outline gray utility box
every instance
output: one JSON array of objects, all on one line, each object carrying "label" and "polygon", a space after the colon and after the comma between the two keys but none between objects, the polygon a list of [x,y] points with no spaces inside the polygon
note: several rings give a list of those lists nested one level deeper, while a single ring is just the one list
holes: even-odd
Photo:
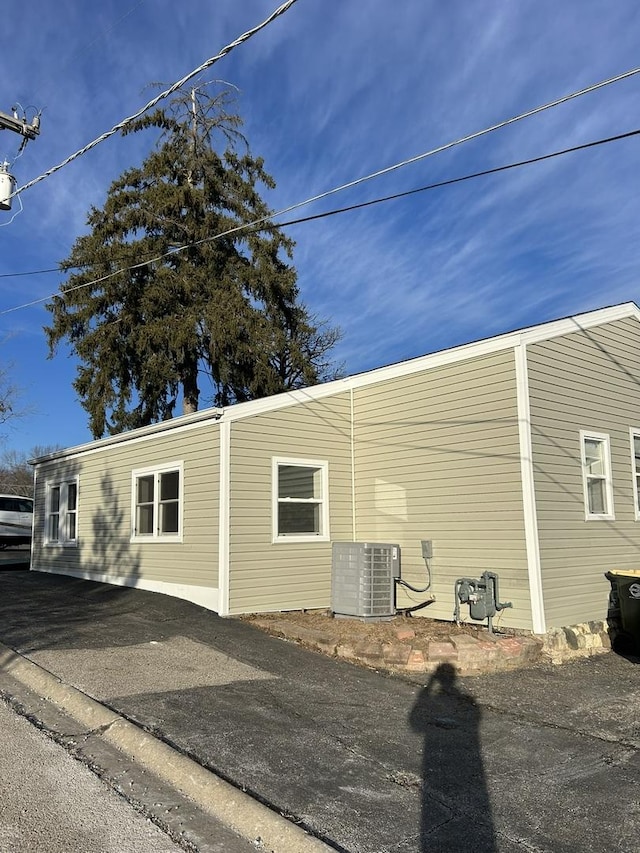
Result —
[{"label": "gray utility box", "polygon": [[363,618],[381,618],[393,616],[395,612],[395,579],[400,576],[400,545],[381,543],[343,542],[334,542],[332,554],[332,588],[331,609],[337,615],[353,616]]}]

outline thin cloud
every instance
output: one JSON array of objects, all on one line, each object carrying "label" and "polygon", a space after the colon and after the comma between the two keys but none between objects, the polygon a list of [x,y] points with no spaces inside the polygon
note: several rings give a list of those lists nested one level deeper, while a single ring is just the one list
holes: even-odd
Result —
[{"label": "thin cloud", "polygon": [[[278,186],[264,195],[275,210],[456,138],[637,65],[637,1],[527,0],[509,4],[496,0],[449,4],[408,0],[396,8],[381,0],[353,3],[306,0],[248,44],[230,55],[215,71],[239,88],[238,106],[253,153],[262,155]],[[628,299],[637,299],[640,200],[635,192],[638,141],[631,140],[534,166],[289,229],[297,244],[294,260],[304,303],[345,330],[336,355],[352,372],[520,326]],[[135,0],[106,0],[102,3],[4,0],[4,25],[17,37],[5,40],[2,111],[14,104],[45,106],[41,134],[12,166],[21,183],[39,175],[146,102],[151,81],[172,82],[273,10],[266,0],[193,0],[179,5],[168,0],[146,0],[118,25]],[[636,77],[342,194],[339,204],[349,204],[632,129],[640,87]],[[49,267],[68,255],[75,239],[85,231],[88,209],[102,204],[112,180],[147,155],[149,136],[112,139],[23,195],[25,209],[8,228],[0,227],[0,273]],[[70,390],[75,364],[65,354],[49,363],[35,333],[48,317],[41,306],[7,321],[19,330],[11,342],[11,360],[24,366],[21,385],[46,375],[47,390],[35,390],[38,410],[53,412],[51,396],[64,401],[64,417],[56,418],[57,440],[66,445],[87,438],[83,413]],[[7,285],[0,280],[0,309],[47,294],[52,289],[49,276]],[[0,155],[14,157],[20,140],[0,133]],[[50,438],[52,425],[42,416],[34,423],[31,444],[40,442],[39,428]]]}]

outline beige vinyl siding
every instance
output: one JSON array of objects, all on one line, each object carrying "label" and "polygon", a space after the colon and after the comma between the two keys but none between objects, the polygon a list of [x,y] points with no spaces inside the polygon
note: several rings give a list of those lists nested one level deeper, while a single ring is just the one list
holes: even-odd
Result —
[{"label": "beige vinyl siding", "polygon": [[[402,550],[402,577],[417,588],[426,583],[426,566],[421,554],[421,539],[433,542],[431,566],[432,588],[423,595],[399,590],[398,606],[411,606],[433,593],[437,601],[418,614],[451,621],[454,609],[454,583],[460,577],[479,577],[485,569],[499,573],[501,599],[513,601],[513,609],[503,611],[500,624],[528,629],[532,626],[524,532],[514,353],[511,349],[358,389],[355,393],[356,540],[399,543]],[[468,606],[460,611],[468,616]]]},{"label": "beige vinyl siding", "polygon": [[352,539],[350,394],[346,392],[321,400],[293,406],[231,422],[230,477],[230,572],[229,608],[231,614],[329,607],[330,603],[331,575],[331,541],[305,542],[272,542],[272,459],[278,457],[328,461],[330,528],[331,539]]},{"label": "beige vinyl siding", "polygon": [[[111,577],[131,584],[137,579],[217,588],[219,487],[219,428],[217,424],[205,424],[192,429],[171,431],[137,440],[134,435],[130,441],[81,453],[75,458],[40,464],[37,469],[37,513],[33,568]],[[181,461],[183,465],[183,542],[131,541],[131,515],[132,471]],[[78,548],[43,545],[45,481],[64,478],[68,475],[79,474],[78,521]]]},{"label": "beige vinyl siding", "polygon": [[[568,625],[590,620],[606,619],[609,585],[603,573],[612,568],[640,568],[640,522],[635,521],[629,427],[640,427],[640,327],[635,319],[630,318],[593,329],[582,331],[528,347],[528,366],[530,389],[534,472],[544,598],[548,627]],[[579,430],[608,434],[610,438],[613,483],[614,521],[585,520]]]},{"label": "beige vinyl siding", "polygon": [[[31,551],[31,566],[36,569],[40,568],[45,564],[51,571],[80,571],[80,549],[76,545],[60,546],[43,546],[44,537],[47,523],[46,508],[47,483],[73,480],[80,473],[81,467],[76,460],[44,468],[40,466],[36,470],[34,500],[34,514],[33,533]],[[78,530],[78,539],[80,534]]]}]

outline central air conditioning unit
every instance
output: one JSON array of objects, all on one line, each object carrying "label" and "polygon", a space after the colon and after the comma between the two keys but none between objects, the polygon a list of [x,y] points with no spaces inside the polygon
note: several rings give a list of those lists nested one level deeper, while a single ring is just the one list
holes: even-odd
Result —
[{"label": "central air conditioning unit", "polygon": [[365,619],[387,618],[395,615],[395,579],[400,576],[400,545],[382,543],[334,542],[332,554],[332,600],[331,608],[334,614]]}]

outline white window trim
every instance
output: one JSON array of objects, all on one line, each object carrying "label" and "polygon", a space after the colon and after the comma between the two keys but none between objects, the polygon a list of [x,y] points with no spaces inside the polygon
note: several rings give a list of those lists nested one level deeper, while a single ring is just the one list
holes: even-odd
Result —
[{"label": "white window trim", "polygon": [[[182,543],[183,538],[184,488],[183,461],[176,461],[169,463],[165,463],[132,470],[131,487],[131,532],[130,541],[139,543],[166,542]],[[172,472],[176,470],[179,474],[178,507],[178,533],[165,534],[158,532],[157,525],[159,498],[158,478],[160,474]],[[150,534],[139,535],[136,533],[137,479],[140,477],[154,475],[154,531]]]},{"label": "white window trim", "polygon": [[[328,461],[304,458],[282,457],[273,457],[272,462],[272,542],[292,544],[304,542],[323,542],[330,541],[329,517]],[[321,510],[320,515],[321,530],[319,534],[294,534],[280,535],[278,529],[278,509],[280,501],[278,487],[278,470],[280,465],[286,465],[320,469],[321,475],[321,485],[322,493],[320,501]]]},{"label": "white window trim", "polygon": [[[43,544],[47,547],[57,547],[74,548],[78,547],[79,528],[78,524],[79,518],[79,476],[46,481],[44,531]],[[58,530],[59,535],[57,539],[50,539],[51,492],[56,487],[60,487],[60,498]],[[68,487],[72,483],[76,488],[76,497],[75,516],[75,538],[66,538],[64,534],[67,528],[68,502]]]},{"label": "white window trim", "polygon": [[636,437],[640,438],[640,428],[630,427],[629,431],[630,439],[630,446],[632,473],[633,503],[634,501],[635,520],[640,520],[640,507],[638,497],[638,481],[640,478],[640,470],[636,467],[635,455],[634,438]]},{"label": "white window trim", "polygon": [[[610,438],[608,434],[592,431],[580,430],[580,454],[582,469],[583,490],[585,511],[585,520],[615,520],[613,495]],[[604,478],[607,509],[606,513],[589,513],[588,489],[587,485],[588,479],[586,471],[585,441],[590,439],[602,442],[604,446],[604,459],[605,471]]]}]

